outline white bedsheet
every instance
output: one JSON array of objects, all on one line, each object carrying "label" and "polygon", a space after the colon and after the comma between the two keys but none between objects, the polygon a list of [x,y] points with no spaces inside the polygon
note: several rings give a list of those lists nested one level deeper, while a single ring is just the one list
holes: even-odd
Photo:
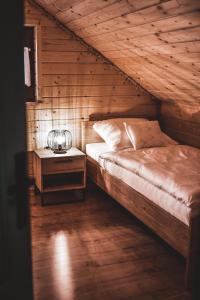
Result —
[{"label": "white bedsheet", "polygon": [[156,204],[187,225],[189,224],[189,220],[191,215],[195,215],[199,213],[199,209],[200,208],[196,207],[192,209],[188,207],[183,203],[179,201],[171,195],[147,181],[143,178],[139,176],[131,171],[124,168],[112,162],[112,161],[100,158],[100,155],[102,158],[102,154],[111,152],[108,147],[105,143],[94,143],[92,144],[86,144],[86,154],[95,160],[110,174],[118,178],[149,199]]},{"label": "white bedsheet", "polygon": [[157,147],[140,149],[135,151],[133,148],[129,148],[113,152],[105,153],[101,155],[104,161],[108,160],[134,173],[143,178],[155,186],[163,190],[179,200],[189,207],[200,204],[200,150],[196,148],[185,145],[173,145],[165,147]]},{"label": "white bedsheet", "polygon": [[101,143],[96,143],[86,144],[86,154],[88,155],[96,161],[99,161],[99,156],[103,154],[111,151],[107,144],[103,142],[99,142]]}]

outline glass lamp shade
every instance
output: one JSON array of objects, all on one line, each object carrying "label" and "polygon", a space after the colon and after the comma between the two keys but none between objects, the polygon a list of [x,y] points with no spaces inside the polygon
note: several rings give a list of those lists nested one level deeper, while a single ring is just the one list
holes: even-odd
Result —
[{"label": "glass lamp shade", "polygon": [[70,131],[66,130],[51,130],[48,134],[47,140],[47,144],[50,149],[55,153],[60,154],[66,153],[72,146],[72,136]]}]

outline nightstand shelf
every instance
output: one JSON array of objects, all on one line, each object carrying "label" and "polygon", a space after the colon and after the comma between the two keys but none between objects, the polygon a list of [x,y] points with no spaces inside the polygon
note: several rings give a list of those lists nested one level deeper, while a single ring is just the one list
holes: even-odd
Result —
[{"label": "nightstand shelf", "polygon": [[65,154],[54,154],[51,150],[43,149],[35,150],[34,161],[34,170],[35,184],[42,196],[42,200],[44,194],[47,193],[63,191],[84,190],[86,186],[86,158],[85,154],[76,148],[72,148]]},{"label": "nightstand shelf", "polygon": [[68,187],[64,186],[56,187],[58,188],[53,187],[49,187],[44,189],[43,193],[57,192],[62,191],[69,191],[83,189],[82,185],[78,185],[74,186],[75,185],[71,186],[69,185]]}]

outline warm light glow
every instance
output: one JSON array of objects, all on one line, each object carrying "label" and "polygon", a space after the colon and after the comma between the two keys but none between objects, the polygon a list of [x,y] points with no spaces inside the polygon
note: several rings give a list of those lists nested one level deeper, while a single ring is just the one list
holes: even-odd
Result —
[{"label": "warm light glow", "polygon": [[[72,147],[72,136],[70,131],[66,130],[59,130],[55,129],[50,131],[47,136],[47,145],[49,149],[50,149],[56,153],[64,153]],[[62,152],[63,151],[65,152]]]},{"label": "warm light glow", "polygon": [[65,136],[61,135],[58,135],[56,138],[57,144],[59,145],[63,145],[61,144],[65,142]]},{"label": "warm light glow", "polygon": [[73,299],[73,284],[72,273],[71,269],[70,258],[68,242],[66,234],[62,231],[59,231],[54,237],[54,257],[53,274],[55,285],[55,287],[57,291],[57,295],[59,295],[58,299]]}]

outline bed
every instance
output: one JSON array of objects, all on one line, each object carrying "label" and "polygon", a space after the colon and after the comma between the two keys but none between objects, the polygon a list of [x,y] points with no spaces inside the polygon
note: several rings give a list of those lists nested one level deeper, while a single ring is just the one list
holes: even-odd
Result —
[{"label": "bed", "polygon": [[[91,120],[82,123],[82,149],[86,151],[87,157],[87,169],[88,175],[94,182],[134,215],[159,235],[163,239],[186,258],[186,288],[196,294],[198,271],[199,273],[200,243],[199,235],[200,229],[200,176],[199,172],[200,168],[200,150],[186,145],[171,145],[167,147],[159,147],[140,150],[126,149],[112,152],[105,142],[94,132],[93,127],[94,122],[108,117],[112,118],[114,116],[98,116],[92,116]],[[167,167],[170,162],[171,168]]]}]

